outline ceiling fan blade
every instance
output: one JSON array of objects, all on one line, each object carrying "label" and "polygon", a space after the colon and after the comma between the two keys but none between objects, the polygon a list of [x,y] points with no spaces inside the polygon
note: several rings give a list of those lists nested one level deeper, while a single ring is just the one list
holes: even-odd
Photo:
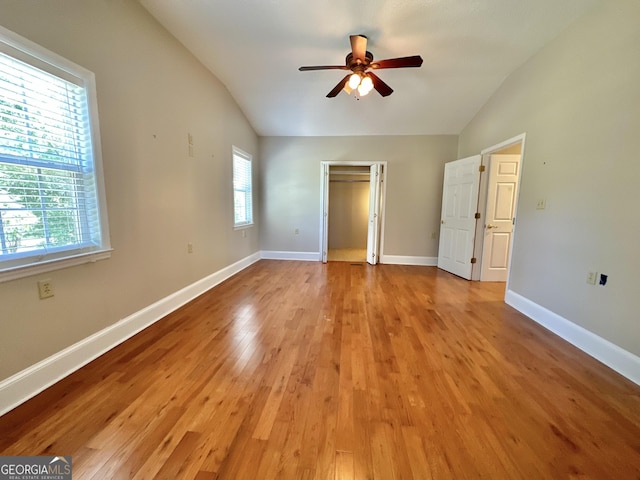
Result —
[{"label": "ceiling fan blade", "polygon": [[354,59],[360,59],[363,63],[366,57],[367,37],[363,35],[351,35],[350,38],[351,46]]},{"label": "ceiling fan blade", "polygon": [[347,83],[351,75],[347,75],[335,86],[333,90],[330,91],[327,95],[328,98],[332,98],[336,96],[343,89]]},{"label": "ceiling fan blade", "polygon": [[372,63],[368,66],[374,69],[393,68],[419,67],[423,64],[423,59],[418,55],[413,56],[403,57],[398,58],[390,59],[383,60]]},{"label": "ceiling fan blade", "polygon": [[332,65],[330,66],[305,66],[299,67],[299,71],[306,71],[325,70],[330,70],[335,69],[348,70],[348,67],[343,65],[343,66]]},{"label": "ceiling fan blade", "polygon": [[393,89],[376,75],[372,72],[368,72],[367,75],[372,79],[374,87],[380,94],[380,95],[384,97],[388,96],[393,93]]}]

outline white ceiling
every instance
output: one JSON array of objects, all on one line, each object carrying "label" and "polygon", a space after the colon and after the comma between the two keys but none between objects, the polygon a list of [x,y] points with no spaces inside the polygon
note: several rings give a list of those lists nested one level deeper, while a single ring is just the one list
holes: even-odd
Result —
[{"label": "white ceiling", "polygon": [[[602,0],[210,0],[140,0],[141,4],[206,66],[229,90],[259,135],[278,136],[458,134],[502,83],[505,78],[576,19]],[[325,96],[346,74],[340,70],[299,72],[297,67],[305,65],[343,65],[346,54],[350,52],[349,34],[365,34],[369,39],[368,48],[377,60],[420,54],[424,60],[422,68],[378,70],[377,75],[395,90],[391,96],[383,98],[375,91],[360,100],[343,92],[331,100]]]}]

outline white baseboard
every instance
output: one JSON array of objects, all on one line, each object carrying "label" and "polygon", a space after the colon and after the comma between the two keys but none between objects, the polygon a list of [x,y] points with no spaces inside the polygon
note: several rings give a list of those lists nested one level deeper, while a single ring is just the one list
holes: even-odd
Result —
[{"label": "white baseboard", "polygon": [[0,382],[0,416],[11,410],[72,373],[167,315],[260,259],[260,254],[257,252],[210,275],[156,302],[102,330]]},{"label": "white baseboard", "polygon": [[406,256],[388,255],[381,255],[381,263],[386,264],[406,265],[427,266],[437,266],[437,257]]},{"label": "white baseboard", "polygon": [[[319,252],[302,252],[280,251],[260,251],[261,259],[288,260],[311,261],[321,261],[321,256]],[[390,255],[382,255],[380,263],[385,264],[409,265],[426,266],[437,266],[437,257],[402,256]]]},{"label": "white baseboard", "polygon": [[261,251],[259,256],[263,259],[280,260],[288,260],[311,261],[321,261],[321,257],[319,252],[302,252],[280,251]]},{"label": "white baseboard", "polygon": [[640,385],[640,357],[633,354],[547,309],[508,289],[505,296],[506,303],[541,325],[635,383]]}]

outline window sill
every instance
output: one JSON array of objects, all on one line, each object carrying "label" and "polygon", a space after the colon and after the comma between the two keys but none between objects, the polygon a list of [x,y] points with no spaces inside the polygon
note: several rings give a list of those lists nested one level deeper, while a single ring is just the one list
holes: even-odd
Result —
[{"label": "window sill", "polygon": [[255,224],[253,223],[248,223],[246,224],[234,225],[234,230],[240,230],[250,228],[255,226]]},{"label": "window sill", "polygon": [[0,270],[0,283],[9,281],[25,277],[39,274],[70,267],[87,263],[92,263],[101,260],[110,258],[112,249],[108,249],[90,253],[80,254],[69,257],[42,262],[25,266],[16,267],[4,270]]}]

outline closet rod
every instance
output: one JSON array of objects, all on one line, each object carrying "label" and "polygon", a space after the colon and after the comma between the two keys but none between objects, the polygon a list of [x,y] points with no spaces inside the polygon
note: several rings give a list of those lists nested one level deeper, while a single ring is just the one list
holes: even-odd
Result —
[{"label": "closet rod", "polygon": [[330,182],[345,183],[361,183],[366,182],[364,183],[369,183],[370,181],[369,179],[365,180],[336,180],[330,179]]}]

